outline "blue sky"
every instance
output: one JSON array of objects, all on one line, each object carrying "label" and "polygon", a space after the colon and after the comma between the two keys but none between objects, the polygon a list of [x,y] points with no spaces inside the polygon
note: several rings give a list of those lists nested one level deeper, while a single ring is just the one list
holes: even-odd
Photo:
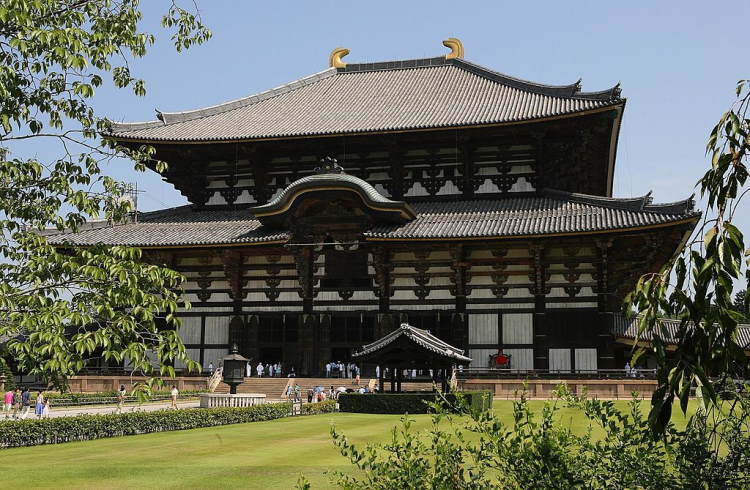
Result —
[{"label": "blue sky", "polygon": [[[130,65],[138,75],[147,80],[148,95],[138,98],[130,92],[103,88],[96,96],[97,111],[115,120],[138,121],[154,119],[154,109],[174,111],[198,108],[265,90],[326,68],[329,52],[339,45],[350,49],[349,63],[437,56],[447,52],[440,42],[447,37],[458,37],[464,42],[466,59],[507,74],[548,84],[566,84],[582,78],[585,91],[602,90],[620,82],[627,101],[617,160],[615,196],[635,196],[654,190],[655,201],[671,201],[688,197],[707,163],[703,150],[709,130],[733,100],[735,81],[749,75],[747,55],[747,36],[742,19],[750,18],[749,1],[577,2],[513,2],[375,1],[257,2],[220,0],[197,0],[204,21],[215,34],[207,44],[177,55],[163,31],[149,56]],[[153,173],[137,174],[127,162],[114,162],[106,171],[126,182],[138,181],[142,191],[139,209],[148,210],[185,203],[182,197]],[[144,3],[146,29],[158,31],[158,21],[168,2],[150,0]]]}]

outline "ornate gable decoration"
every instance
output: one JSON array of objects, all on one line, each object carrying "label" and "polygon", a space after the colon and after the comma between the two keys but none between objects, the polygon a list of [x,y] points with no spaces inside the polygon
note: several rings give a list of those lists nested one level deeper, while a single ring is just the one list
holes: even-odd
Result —
[{"label": "ornate gable decoration", "polygon": [[390,200],[378,192],[374,187],[364,180],[345,173],[334,158],[328,157],[321,160],[321,166],[317,168],[315,174],[301,178],[290,184],[272,200],[266,204],[252,208],[251,211],[263,225],[274,228],[288,227],[299,219],[313,217],[327,218],[342,216],[367,218],[373,223],[388,223],[403,224],[416,218],[416,213],[406,202]]}]

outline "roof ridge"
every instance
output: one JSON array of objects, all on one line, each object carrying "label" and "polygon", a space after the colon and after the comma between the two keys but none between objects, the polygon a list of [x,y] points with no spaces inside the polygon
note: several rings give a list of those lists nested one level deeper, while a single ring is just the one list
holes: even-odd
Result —
[{"label": "roof ridge", "polygon": [[608,89],[594,92],[581,92],[581,78],[572,84],[562,85],[554,85],[538,83],[498,72],[473,62],[460,58],[454,58],[448,59],[444,56],[437,57],[349,64],[342,68],[337,69],[339,73],[352,73],[374,71],[388,71],[404,69],[412,69],[442,66],[454,66],[499,83],[523,90],[550,96],[568,98],[581,98],[599,100],[606,100],[618,98],[620,94],[620,82]]},{"label": "roof ridge", "polygon": [[622,198],[576,193],[554,189],[544,188],[541,193],[547,197],[556,198],[564,198],[565,200],[578,202],[583,204],[587,204],[601,206],[605,206],[634,211],[643,211],[650,197],[650,192],[643,196],[627,198]]},{"label": "roof ridge", "polygon": [[592,195],[545,188],[541,191],[545,195],[552,198],[564,198],[568,200],[586,204],[604,206],[632,211],[649,212],[663,214],[686,214],[694,212],[694,195],[682,200],[666,203],[653,203],[652,191],[642,196],[629,198],[622,198]]}]

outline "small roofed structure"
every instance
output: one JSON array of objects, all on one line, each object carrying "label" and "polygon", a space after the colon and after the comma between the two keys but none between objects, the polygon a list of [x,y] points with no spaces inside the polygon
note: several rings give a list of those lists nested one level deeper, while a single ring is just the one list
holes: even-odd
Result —
[{"label": "small roofed structure", "polygon": [[467,365],[473,360],[464,355],[464,351],[448,344],[426,330],[414,327],[406,323],[402,323],[400,327],[372,343],[365,345],[351,356],[363,362],[373,363],[380,366],[378,383],[380,392],[384,391],[384,372],[387,367],[390,374],[391,392],[401,392],[401,388],[404,369],[418,369],[433,370],[433,380],[440,380],[442,391],[448,391],[449,383],[452,367],[456,365]]}]

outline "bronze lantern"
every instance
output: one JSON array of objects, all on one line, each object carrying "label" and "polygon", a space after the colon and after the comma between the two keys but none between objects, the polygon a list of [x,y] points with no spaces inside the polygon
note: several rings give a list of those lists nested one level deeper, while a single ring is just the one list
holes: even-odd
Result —
[{"label": "bronze lantern", "polygon": [[246,366],[248,359],[239,354],[237,345],[233,344],[229,354],[223,358],[223,382],[230,386],[230,394],[236,394],[236,387],[244,381]]}]

